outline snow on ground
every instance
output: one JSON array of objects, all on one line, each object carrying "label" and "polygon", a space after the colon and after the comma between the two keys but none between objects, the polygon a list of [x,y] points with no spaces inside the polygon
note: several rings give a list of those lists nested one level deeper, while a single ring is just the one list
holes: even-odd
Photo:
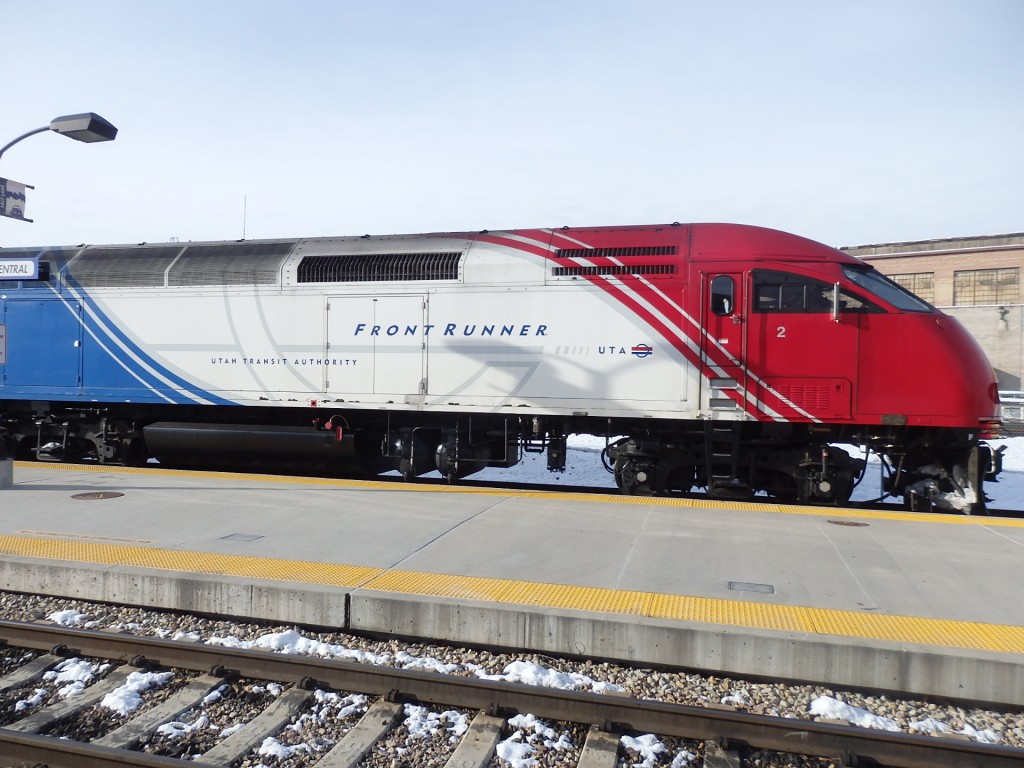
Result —
[{"label": "snow on ground", "polygon": [[423,706],[411,704],[404,704],[404,710],[405,718],[404,723],[412,739],[427,738],[440,732],[446,731],[450,734],[448,738],[450,743],[456,744],[469,728],[469,718],[466,714],[453,710],[447,710],[443,712],[434,712]]},{"label": "snow on ground", "polygon": [[420,669],[450,674],[468,670],[482,679],[525,683],[533,685],[570,690],[588,690],[599,693],[620,692],[625,689],[617,685],[592,679],[584,675],[575,673],[567,674],[538,664],[519,661],[512,662],[505,667],[502,674],[489,674],[474,665],[465,666],[443,662],[431,657],[419,657],[400,650],[394,654],[376,654],[361,650],[325,643],[305,637],[295,629],[266,634],[255,640],[245,640],[235,637],[212,636],[205,641],[210,644],[240,649],[260,648],[285,654],[311,656],[322,658],[350,660],[379,665],[392,665],[401,669]]},{"label": "snow on ground", "polygon": [[845,721],[861,727],[895,732],[901,730],[895,720],[874,715],[862,708],[849,705],[832,697],[822,696],[813,701],[809,708],[810,714],[819,717],[830,718]]},{"label": "snow on ground", "polygon": [[[896,721],[889,718],[877,716],[862,708],[849,705],[835,698],[828,696],[821,696],[810,703],[809,713],[816,717],[830,718],[845,721],[857,726],[895,732],[901,731]],[[978,730],[965,723],[963,728],[957,731],[945,723],[931,718],[909,722],[909,731],[917,733],[958,733],[968,736],[971,740],[991,744],[999,743],[1000,737],[996,732],[988,729]]]},{"label": "snow on ground", "polygon": [[59,625],[71,627],[76,626],[82,626],[89,629],[90,624],[88,620],[89,617],[72,609],[68,609],[49,615],[49,619]]},{"label": "snow on ground", "polygon": [[151,688],[163,686],[174,678],[175,672],[148,672],[134,671],[129,674],[124,684],[104,696],[99,705],[123,716],[128,716],[143,704],[143,693]]},{"label": "snow on ground", "polygon": [[558,732],[531,714],[520,714],[509,719],[508,724],[513,730],[512,734],[497,745],[496,754],[513,768],[534,768],[538,761],[533,757],[538,751],[540,746],[560,752],[572,750],[573,745],[568,733]]},{"label": "snow on ground", "polygon": [[[619,738],[623,748],[635,754],[642,759],[640,763],[629,763],[637,768],[652,768],[659,764],[660,755],[669,751],[656,735],[650,734],[643,734],[635,737],[626,735]],[[675,754],[670,764],[670,768],[683,768],[693,765],[697,758],[697,755],[683,748]]]},{"label": "snow on ground", "polygon": [[99,676],[105,673],[112,666],[108,663],[94,664],[84,659],[72,658],[62,662],[43,675],[43,679],[53,685],[60,686],[56,694],[62,698],[70,697],[78,695]]},{"label": "snow on ground", "polygon": [[599,693],[608,693],[621,692],[625,689],[615,684],[596,681],[589,677],[578,673],[563,673],[532,663],[517,661],[506,666],[502,675],[488,674],[478,669],[473,671],[479,679],[495,681],[517,682],[531,685],[569,690],[589,690]]},{"label": "snow on ground", "polygon": [[[79,695],[98,677],[104,674],[111,667],[109,663],[94,664],[78,657],[64,660],[43,675],[42,679],[51,685],[57,686],[56,695],[62,699]],[[32,696],[15,702],[15,711],[19,712],[36,706],[45,701],[49,694],[47,689],[39,688],[34,690]],[[51,615],[51,620],[67,612],[59,612]],[[83,625],[88,617],[78,614]]]}]

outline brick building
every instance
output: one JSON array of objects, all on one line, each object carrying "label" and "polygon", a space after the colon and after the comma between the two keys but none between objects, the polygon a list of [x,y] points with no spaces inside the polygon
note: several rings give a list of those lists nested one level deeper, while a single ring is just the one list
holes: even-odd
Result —
[{"label": "brick building", "polygon": [[[924,299],[959,319],[981,343],[998,377],[1000,390],[1024,390],[1024,294],[1021,290],[1021,273],[1024,269],[1024,233],[1015,234],[844,247],[840,250],[869,262],[880,271]],[[906,362],[913,363],[913,350],[907,350]]]}]

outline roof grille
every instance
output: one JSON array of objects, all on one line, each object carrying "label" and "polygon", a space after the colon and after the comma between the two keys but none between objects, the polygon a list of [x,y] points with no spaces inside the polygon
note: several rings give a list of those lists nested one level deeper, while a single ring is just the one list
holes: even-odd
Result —
[{"label": "roof grille", "polygon": [[278,282],[281,264],[294,247],[297,241],[279,242],[249,242],[210,245],[190,245],[175,265],[168,276],[169,286],[247,285],[274,284]]},{"label": "roof grille", "polygon": [[676,274],[676,264],[649,264],[647,265],[604,265],[598,266],[552,267],[552,275],[557,277],[564,276],[604,276],[627,275],[655,275]]},{"label": "roof grille", "polygon": [[359,254],[314,256],[305,256],[298,266],[297,279],[298,283],[329,282],[425,281],[458,280],[458,268],[463,252],[459,251],[444,252]]},{"label": "roof grille", "polygon": [[88,248],[72,261],[68,271],[71,279],[80,287],[163,287],[165,270],[182,251],[182,245],[159,247]]},{"label": "roof grille", "polygon": [[200,245],[176,244],[167,246],[107,247],[85,249],[69,266],[69,277],[80,287],[162,287],[166,285],[175,286],[238,285],[272,284],[278,283],[281,263],[294,248],[296,241],[285,242],[239,243]]},{"label": "roof grille", "polygon": [[580,249],[556,249],[556,256],[564,257],[581,258],[607,257],[612,258],[624,258],[646,256],[660,256],[675,255],[678,249],[674,244],[669,246],[646,246]]}]

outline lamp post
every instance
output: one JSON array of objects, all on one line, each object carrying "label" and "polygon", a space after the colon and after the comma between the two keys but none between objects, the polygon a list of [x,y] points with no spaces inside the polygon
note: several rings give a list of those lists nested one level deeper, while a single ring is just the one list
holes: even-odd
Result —
[{"label": "lamp post", "polygon": [[50,130],[77,140],[88,143],[115,140],[118,130],[114,125],[95,113],[83,113],[58,117],[52,120],[49,125],[34,129],[19,136],[0,149],[0,156],[11,147],[26,138]]},{"label": "lamp post", "polygon": [[[29,137],[49,130],[76,140],[89,143],[114,140],[118,131],[116,127],[95,113],[82,113],[57,117],[51,121],[49,125],[34,129],[19,136],[12,141],[0,148],[0,157],[11,147]],[[33,220],[25,218],[25,198],[26,189],[33,189],[32,186],[0,177],[0,216],[14,218],[29,222]]]}]

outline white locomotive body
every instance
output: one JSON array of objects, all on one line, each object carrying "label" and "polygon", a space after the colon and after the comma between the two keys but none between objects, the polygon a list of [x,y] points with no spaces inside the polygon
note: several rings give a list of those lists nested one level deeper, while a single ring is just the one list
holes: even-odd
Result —
[{"label": "white locomotive body", "polygon": [[[410,478],[436,469],[452,479],[488,466],[512,466],[524,451],[547,451],[549,469],[564,468],[566,435],[577,432],[607,436],[606,463],[625,493],[673,493],[703,486],[716,495],[745,496],[761,491],[783,499],[844,501],[864,464],[829,444],[853,441],[884,454],[894,467],[891,490],[936,506],[983,511],[981,483],[993,462],[981,439],[996,426],[997,397],[991,369],[973,340],[952,320],[844,253],[787,233],[736,224],[651,226],[64,248],[0,249],[0,258],[39,262],[37,279],[4,282],[0,305],[0,431],[19,456],[137,463],[151,456],[174,466],[261,466],[272,470],[375,471],[395,468]],[[891,362],[905,347],[936,359],[960,359],[959,376],[911,383],[892,378]]]}]

